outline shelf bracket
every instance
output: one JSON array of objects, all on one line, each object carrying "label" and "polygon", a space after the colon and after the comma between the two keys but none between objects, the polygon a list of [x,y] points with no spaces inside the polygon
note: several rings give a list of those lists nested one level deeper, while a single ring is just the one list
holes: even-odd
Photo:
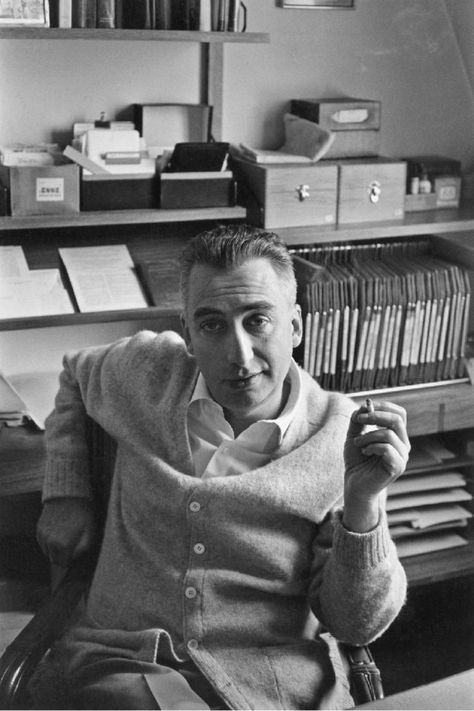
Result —
[{"label": "shelf bracket", "polygon": [[224,51],[222,43],[201,43],[201,75],[200,102],[213,106],[213,113],[212,132],[213,136],[216,141],[222,140],[223,104],[223,67]]}]

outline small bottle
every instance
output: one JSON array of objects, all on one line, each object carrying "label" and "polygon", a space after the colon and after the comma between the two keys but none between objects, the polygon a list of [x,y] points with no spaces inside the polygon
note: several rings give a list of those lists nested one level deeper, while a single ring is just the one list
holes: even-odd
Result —
[{"label": "small bottle", "polygon": [[426,194],[431,193],[431,191],[432,185],[430,180],[426,171],[423,171],[420,178],[419,185],[419,192],[422,194]]},{"label": "small bottle", "polygon": [[420,190],[420,179],[418,176],[414,176],[411,178],[410,185],[410,194],[415,195],[419,194]]}]

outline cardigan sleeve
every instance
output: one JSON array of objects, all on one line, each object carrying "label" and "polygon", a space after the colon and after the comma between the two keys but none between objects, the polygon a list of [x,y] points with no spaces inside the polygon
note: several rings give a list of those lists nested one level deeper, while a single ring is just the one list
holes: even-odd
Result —
[{"label": "cardigan sleeve", "polygon": [[355,645],[367,644],[381,635],[391,624],[404,604],[406,593],[406,575],[397,555],[396,548],[390,536],[385,512],[382,512],[377,527],[366,533],[351,532],[343,526],[340,513],[329,515],[321,526],[314,543],[314,555],[313,576],[310,591],[310,602],[314,613],[327,630],[340,641]]},{"label": "cardigan sleeve", "polygon": [[92,498],[86,442],[86,416],[90,416],[104,428],[112,437],[119,439],[131,422],[141,426],[130,414],[135,402],[139,404],[144,391],[143,383],[157,365],[160,348],[166,351],[166,345],[173,340],[145,330],[132,337],[124,338],[107,345],[84,349],[64,356],[59,390],[55,400],[55,408],[46,421],[46,446],[47,458],[43,496],[43,500],[60,497],[75,497]]}]

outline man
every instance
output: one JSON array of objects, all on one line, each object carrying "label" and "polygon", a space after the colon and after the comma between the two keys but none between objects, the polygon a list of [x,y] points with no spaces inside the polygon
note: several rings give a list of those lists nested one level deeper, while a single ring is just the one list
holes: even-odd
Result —
[{"label": "man", "polygon": [[385,487],[405,469],[409,448],[403,409],[384,401],[358,410],[344,395],[324,392],[291,358],[303,335],[291,257],[276,235],[245,226],[218,228],[198,236],[185,248],[182,259],[183,340],[176,334],[143,332],[110,345],[66,355],[55,410],[47,421],[48,468],[38,538],[53,561],[64,565],[91,545],[94,533],[83,433],[86,412],[118,442],[117,461],[101,552],[82,621],[60,642],[57,652],[67,668],[75,708],[344,708],[352,705],[334,638],[363,645],[381,634],[393,620],[404,601],[406,580],[388,531],[384,509]]}]

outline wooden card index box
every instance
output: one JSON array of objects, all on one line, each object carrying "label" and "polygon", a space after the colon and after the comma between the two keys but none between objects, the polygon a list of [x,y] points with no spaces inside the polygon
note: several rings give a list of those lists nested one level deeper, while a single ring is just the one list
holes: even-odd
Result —
[{"label": "wooden card index box", "polygon": [[332,99],[297,99],[291,101],[291,113],[320,125],[321,127],[336,133],[334,142],[325,155],[325,159],[375,156],[379,155],[381,136],[381,102],[373,100],[357,99],[344,97]]},{"label": "wooden card index box", "polygon": [[336,224],[338,169],[337,164],[325,164],[321,162],[312,164],[300,163],[257,164],[235,158],[233,163],[235,174],[243,189],[243,193],[248,192],[257,204],[257,214],[253,215],[249,204],[249,219],[260,226],[269,229],[284,227],[302,226],[324,224]]},{"label": "wooden card index box", "polygon": [[236,190],[234,178],[231,171],[203,171],[197,172],[192,171],[188,172],[164,172],[160,174],[160,209],[185,209],[215,207],[226,207],[235,205],[236,199]]},{"label": "wooden card index box", "polygon": [[384,158],[355,160],[339,161],[338,221],[341,224],[402,219],[404,215],[406,175],[406,162]]},{"label": "wooden card index box", "polygon": [[83,174],[81,184],[81,210],[86,211],[141,209],[157,208],[159,204],[159,184],[156,176],[148,174]]},{"label": "wooden card index box", "polygon": [[16,216],[23,216],[53,214],[78,213],[80,209],[79,197],[80,193],[80,169],[76,164],[70,163],[50,166],[0,166],[0,181],[9,188],[11,215]]}]

